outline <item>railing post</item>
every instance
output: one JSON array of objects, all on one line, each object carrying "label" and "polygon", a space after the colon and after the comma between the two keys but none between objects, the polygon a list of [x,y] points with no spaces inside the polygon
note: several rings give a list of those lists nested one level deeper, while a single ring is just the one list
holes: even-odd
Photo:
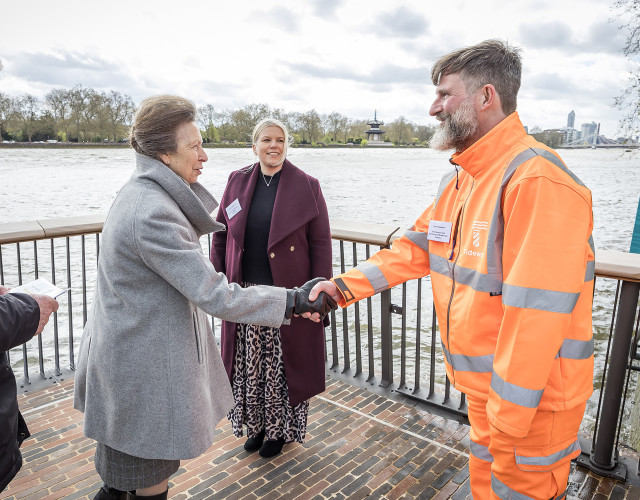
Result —
[{"label": "railing post", "polygon": [[640,282],[622,281],[620,299],[613,337],[609,364],[602,402],[602,410],[594,444],[587,464],[584,459],[579,462],[600,475],[624,479],[626,475],[626,467],[622,464],[618,464],[617,457],[613,453],[615,441],[616,429],[621,403],[634,325],[640,290]]},{"label": "railing post", "polygon": [[393,362],[392,333],[391,290],[389,289],[380,293],[381,301],[381,353],[382,373],[380,387],[388,388],[393,382]]}]

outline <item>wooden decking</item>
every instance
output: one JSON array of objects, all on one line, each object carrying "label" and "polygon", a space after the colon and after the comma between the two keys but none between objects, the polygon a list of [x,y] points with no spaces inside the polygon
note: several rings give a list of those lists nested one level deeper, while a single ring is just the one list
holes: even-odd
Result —
[{"label": "wooden decking", "polygon": [[[219,425],[216,441],[206,453],[196,459],[185,461],[170,481],[170,497],[176,499],[344,499],[377,498],[400,499],[424,498],[464,500],[469,499],[468,459],[469,427],[333,380],[328,379],[326,392],[311,400],[307,438],[304,444],[287,444],[282,454],[269,460],[243,450],[244,438],[235,438],[226,419]],[[91,498],[102,484],[93,466],[94,443],[82,434],[82,415],[72,408],[73,379],[59,385],[20,397],[20,405],[33,435],[23,446],[24,464],[22,470],[0,497],[8,499],[68,499]],[[569,498],[606,500],[640,499],[640,488],[595,476],[573,465],[568,494]]]}]

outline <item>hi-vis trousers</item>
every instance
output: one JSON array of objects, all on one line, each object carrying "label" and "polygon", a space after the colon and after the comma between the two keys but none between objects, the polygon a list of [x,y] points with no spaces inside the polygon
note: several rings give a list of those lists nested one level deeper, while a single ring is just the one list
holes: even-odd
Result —
[{"label": "hi-vis trousers", "polygon": [[577,435],[584,412],[586,402],[570,410],[557,412],[547,411],[538,411],[533,420],[528,435],[523,438],[515,438],[504,433],[489,424],[486,413],[486,401],[468,396],[468,413],[471,426],[470,436],[471,442],[470,446],[471,452],[469,462],[471,489],[474,500],[500,499],[505,500],[534,500],[564,499],[570,470],[570,460],[579,455],[580,451]]}]

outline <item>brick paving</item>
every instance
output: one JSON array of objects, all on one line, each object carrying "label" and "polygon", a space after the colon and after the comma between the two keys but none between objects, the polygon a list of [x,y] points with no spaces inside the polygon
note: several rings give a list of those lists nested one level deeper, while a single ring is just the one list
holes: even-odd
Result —
[{"label": "brick paving", "polygon": [[[304,444],[287,444],[283,453],[269,460],[243,450],[244,438],[235,438],[227,421],[219,423],[215,444],[200,457],[182,462],[180,470],[170,479],[170,494],[172,499],[337,499],[385,498],[394,500],[415,499],[470,500],[468,468],[468,426],[328,378],[326,392],[311,400],[307,438]],[[20,405],[33,435],[23,446],[24,466],[0,499],[91,499],[102,483],[93,466],[94,442],[82,435],[82,415],[72,408],[73,382],[71,378],[59,385],[20,397]],[[615,500],[640,499],[640,488],[596,476],[573,465],[567,497],[574,499]]]}]

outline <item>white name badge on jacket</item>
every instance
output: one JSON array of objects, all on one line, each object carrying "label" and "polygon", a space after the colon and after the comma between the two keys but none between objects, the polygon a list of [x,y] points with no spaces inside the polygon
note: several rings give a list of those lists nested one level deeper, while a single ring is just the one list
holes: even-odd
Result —
[{"label": "white name badge on jacket", "polygon": [[238,213],[242,210],[238,199],[236,198],[233,202],[226,207],[226,210],[228,218],[231,219]]},{"label": "white name badge on jacket", "polygon": [[430,220],[427,238],[428,236],[428,240],[449,243],[451,236],[452,223],[450,222]]}]

